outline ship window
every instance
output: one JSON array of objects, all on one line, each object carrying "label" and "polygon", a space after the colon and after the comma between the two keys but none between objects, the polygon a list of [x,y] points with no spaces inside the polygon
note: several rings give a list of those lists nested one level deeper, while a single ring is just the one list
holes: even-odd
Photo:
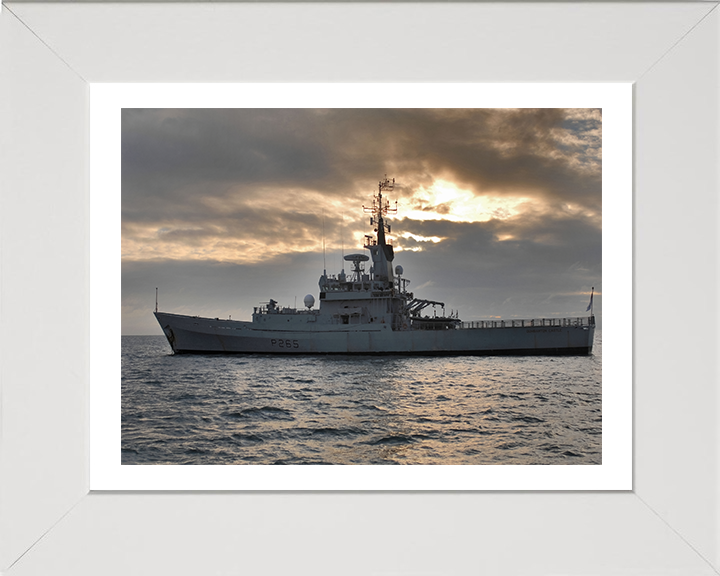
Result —
[{"label": "ship window", "polygon": [[340,318],[342,318],[342,323],[345,324],[349,324],[349,316],[345,315],[344,315]]}]

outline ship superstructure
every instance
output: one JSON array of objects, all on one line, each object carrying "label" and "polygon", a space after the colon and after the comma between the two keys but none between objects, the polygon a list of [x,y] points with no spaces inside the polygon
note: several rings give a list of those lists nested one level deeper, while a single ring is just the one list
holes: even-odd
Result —
[{"label": "ship superstructure", "polygon": [[394,248],[388,237],[392,227],[385,221],[388,215],[397,211],[383,195],[394,188],[394,181],[385,177],[379,184],[371,206],[365,208],[376,235],[365,235],[364,248],[370,253],[349,254],[343,258],[351,267],[349,275],[343,271],[330,277],[325,269],[319,280],[319,308],[314,308],[315,300],[312,295],[305,296],[303,309],[281,307],[274,299],[254,309],[251,321],[224,320],[159,312],[156,306],[155,315],[175,353],[376,354],[588,354],[592,351],[595,323],[592,311],[589,317],[462,322],[456,312],[446,315],[444,302],[416,298],[407,288],[408,283],[401,266],[394,266]]}]

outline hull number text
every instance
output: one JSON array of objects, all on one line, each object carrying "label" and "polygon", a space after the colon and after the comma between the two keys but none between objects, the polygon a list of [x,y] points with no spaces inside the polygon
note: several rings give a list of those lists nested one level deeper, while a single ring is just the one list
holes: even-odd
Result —
[{"label": "hull number text", "polygon": [[299,348],[299,340],[281,339],[271,339],[271,346],[275,347],[286,348]]}]

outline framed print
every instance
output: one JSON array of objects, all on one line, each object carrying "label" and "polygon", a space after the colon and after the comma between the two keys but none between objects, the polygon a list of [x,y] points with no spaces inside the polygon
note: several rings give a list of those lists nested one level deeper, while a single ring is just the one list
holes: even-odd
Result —
[{"label": "framed print", "polygon": [[[2,476],[0,480],[0,570],[9,574],[239,573],[462,574],[717,574],[720,564],[716,349],[718,138],[718,15],[716,3],[606,4],[269,4],[37,4],[17,2],[3,5],[0,15],[0,71],[3,83],[0,235],[0,324],[2,328]],[[290,491],[257,484],[252,492],[153,492],[92,491],[90,415],[97,380],[88,351],[117,348],[118,331],[89,330],[94,293],[91,284],[91,216],[98,203],[90,198],[90,105],[95,85],[153,82],[220,83],[465,83],[633,83],[633,242],[618,249],[633,255],[632,315],[633,443],[633,488],[620,491],[481,491],[465,485],[457,492],[406,490],[371,492],[359,484],[344,492]],[[117,323],[121,311],[110,308],[106,325]],[[358,555],[358,543],[371,551]]]},{"label": "framed print", "polygon": [[[98,85],[91,88],[91,343],[99,341],[93,335],[121,331],[105,311],[120,308],[123,310],[122,403],[118,388],[104,383],[121,380],[121,374],[112,374],[120,350],[102,342],[99,350],[92,343],[91,374],[91,489],[282,489],[282,490],[631,490],[631,330],[615,331],[613,327],[629,323],[631,315],[629,292],[612,286],[631,286],[631,254],[621,248],[631,242],[631,85],[518,85],[518,84]],[[253,153],[251,141],[240,145],[244,149],[238,159],[262,156],[293,180],[310,170],[320,176],[332,167],[336,175],[329,180],[336,185],[356,170],[356,167],[370,161],[386,171],[397,156],[389,146],[387,157],[377,165],[383,130],[390,132],[389,141],[403,141],[404,170],[384,189],[404,195],[395,213],[395,207],[386,216],[388,245],[394,246],[394,262],[410,271],[423,263],[407,248],[421,249],[425,259],[436,257],[434,249],[398,234],[400,226],[432,235],[455,236],[465,229],[466,239],[455,241],[444,261],[463,251],[463,244],[476,245],[487,212],[472,213],[484,209],[464,198],[472,196],[450,183],[456,162],[472,153],[471,165],[504,162],[518,171],[534,170],[530,180],[508,175],[514,191],[508,194],[516,216],[498,214],[493,207],[493,223],[510,218],[519,237],[528,225],[532,231],[538,212],[547,223],[557,199],[545,197],[542,186],[552,187],[554,194],[563,194],[557,180],[573,171],[564,161],[556,164],[557,175],[546,175],[547,184],[538,184],[542,169],[517,167],[517,159],[531,155],[529,151],[513,154],[505,148],[500,158],[492,152],[500,145],[497,140],[486,146],[479,142],[480,128],[471,127],[463,137],[458,116],[463,124],[484,124],[504,135],[498,140],[505,146],[514,122],[524,126],[519,140],[524,141],[528,124],[543,132],[548,122],[561,132],[561,125],[572,127],[558,139],[588,139],[581,146],[588,156],[566,193],[585,208],[562,210],[557,222],[545,225],[572,235],[570,247],[587,241],[588,249],[567,258],[557,271],[548,273],[562,243],[556,233],[535,281],[527,264],[523,274],[530,291],[549,278],[563,278],[550,290],[555,299],[574,281],[562,273],[581,261],[584,268],[596,270],[586,293],[574,305],[579,315],[587,308],[588,301],[609,289],[611,294],[625,294],[624,302],[610,298],[609,317],[595,307],[596,343],[591,355],[574,353],[567,357],[564,350],[529,358],[530,351],[523,351],[521,359],[496,357],[473,373],[473,361],[460,357],[440,368],[454,352],[462,351],[463,337],[471,337],[475,328],[482,336],[492,330],[490,322],[506,340],[510,334],[542,348],[544,339],[565,345],[575,333],[587,337],[590,320],[462,321],[451,312],[442,321],[444,305],[412,295],[397,285],[398,298],[405,296],[412,307],[442,306],[431,314],[401,316],[406,325],[395,324],[394,316],[363,320],[363,313],[334,325],[326,312],[346,292],[322,288],[319,309],[310,304],[308,313],[289,306],[274,276],[287,271],[294,278],[306,277],[302,267],[291,273],[293,262],[309,257],[306,267],[325,260],[323,267],[331,283],[342,243],[348,254],[361,249],[364,218],[358,221],[350,211],[351,202],[341,195],[337,210],[349,210],[343,217],[347,239],[344,244],[329,233],[338,230],[332,196],[341,192],[297,179],[286,197],[286,185],[274,188],[273,177],[246,187],[241,178],[221,185],[231,196],[221,200],[209,187],[222,178],[217,167],[212,177],[187,198],[192,203],[201,200],[186,223],[168,213],[183,201],[162,201],[158,204],[159,216],[167,224],[152,225],[166,231],[168,225],[182,235],[190,227],[194,230],[190,253],[198,253],[197,234],[203,205],[219,206],[209,225],[214,228],[223,216],[235,212],[241,221],[229,225],[223,244],[241,230],[244,236],[226,257],[216,255],[196,261],[192,255],[171,258],[174,266],[205,266],[215,258],[230,258],[221,265],[238,271],[243,283],[249,273],[260,284],[267,277],[265,289],[272,289],[283,307],[277,315],[253,313],[253,325],[213,311],[208,321],[215,326],[218,315],[226,319],[220,336],[225,358],[232,363],[240,359],[244,377],[230,385],[233,390],[222,405],[218,428],[210,425],[182,432],[173,448],[169,430],[161,424],[170,416],[165,408],[151,406],[146,387],[156,386],[155,395],[161,396],[163,375],[134,366],[151,340],[132,338],[131,318],[154,320],[148,307],[139,305],[136,313],[132,302],[143,302],[143,293],[134,293],[130,277],[139,266],[156,278],[167,257],[147,254],[167,245],[165,232],[148,243],[146,230],[154,200],[147,183],[180,177],[181,167],[172,167],[167,176],[134,176],[137,170],[147,175],[151,117],[156,117],[158,130],[189,121],[195,134],[202,123],[208,132],[197,139],[208,146],[237,136],[244,139],[247,130],[258,121],[262,127],[262,152]],[[425,185],[414,185],[410,158],[424,155],[415,172],[445,174],[445,180],[433,180],[431,190],[441,188],[443,215],[451,207],[450,219],[425,220],[433,202]],[[237,330],[257,325],[260,335],[248,345],[269,344],[260,356],[227,357]],[[310,406],[322,404],[340,390],[336,368],[345,373],[346,380],[368,383],[374,390],[364,401],[357,384],[346,398],[336,398],[323,411],[306,419],[301,416]],[[418,374],[433,368],[458,375],[456,385],[488,386],[486,391],[442,390],[440,381],[425,385]],[[106,255],[119,252],[118,200],[120,175],[123,172],[123,303],[119,300],[117,267]],[[493,251],[513,257],[495,241],[456,260],[455,269],[467,275],[473,262],[494,259]],[[299,217],[321,225],[299,246],[284,239]],[[296,176],[285,158],[314,147],[322,156],[316,169],[308,156]],[[169,363],[164,370],[172,388],[192,395],[198,409],[204,402],[200,388],[190,393]],[[447,167],[432,170],[430,162],[444,163],[433,147],[460,146],[461,139],[469,141],[466,151],[447,158]],[[348,325],[348,343],[351,337],[372,334],[373,349],[362,349],[358,343],[343,349],[334,347]],[[311,353],[281,358],[272,369],[274,344],[289,342]],[[378,279],[372,292],[359,285],[351,296],[354,310],[374,302],[361,300],[371,295],[383,298]],[[180,339],[189,328],[164,326],[178,351],[174,360],[183,362],[184,356]],[[382,372],[392,370],[394,382],[386,408],[378,395],[383,386]],[[398,338],[413,335],[412,345],[397,349],[404,359],[400,366],[397,352],[386,361],[378,353],[398,346]],[[291,383],[281,398],[255,387],[270,378],[283,390],[282,381]],[[172,285],[187,293],[191,275],[161,288],[165,302],[173,300]],[[429,396],[427,406],[418,399],[402,398],[401,387],[417,387]],[[164,414],[157,423],[166,431],[143,432],[150,411]],[[483,372],[507,373],[508,383],[484,385]],[[282,330],[291,321],[299,324],[281,338],[277,329],[265,331],[266,321],[277,320]],[[203,429],[213,436],[214,449],[199,458]],[[524,265],[517,260],[502,271],[498,262],[494,264],[495,276],[505,276]],[[593,207],[602,201],[602,220],[608,232],[600,237],[600,213],[591,225]],[[198,168],[192,172],[205,172],[200,152],[177,154],[191,157]],[[356,151],[328,159],[329,150],[351,145]],[[443,329],[448,345],[438,340],[438,321],[450,323],[453,330]],[[362,134],[373,135],[366,154],[355,140]],[[503,195],[477,195],[485,205],[504,201]],[[540,260],[542,241],[522,250]],[[262,236],[263,256],[245,250]],[[143,448],[147,434],[160,434],[161,443]],[[320,338],[331,329],[334,341],[323,351]],[[213,381],[214,375],[199,376],[197,365],[190,370],[198,382]],[[446,144],[439,135],[443,126],[452,127],[452,135]],[[514,398],[506,405],[499,401],[495,387]],[[156,312],[162,326],[179,316]],[[422,212],[400,217],[420,201],[425,207]],[[303,140],[296,152],[289,152],[294,133]],[[149,326],[161,346],[165,338],[158,326]],[[313,332],[303,332],[303,320],[313,318]],[[196,269],[191,276],[207,278],[215,273]],[[423,351],[420,336],[431,337],[431,347]],[[438,402],[458,403],[466,407],[438,408]],[[385,325],[392,326],[392,338],[381,339]],[[409,352],[435,352],[424,361]],[[472,299],[484,291],[472,280]],[[591,259],[602,255],[602,291],[598,264]],[[273,161],[274,138],[283,152]],[[343,132],[333,137],[330,126],[343,125]],[[233,125],[232,133],[218,133],[220,125]],[[315,214],[319,201],[326,212],[325,224],[321,215]],[[122,428],[122,463],[116,458]],[[496,177],[492,185],[502,190],[509,187]],[[582,200],[577,188],[587,189],[591,199]],[[361,466],[309,466],[352,462]],[[196,326],[201,317],[190,315],[188,326]],[[540,364],[544,359],[548,377],[532,377],[545,369]],[[390,411],[388,426],[377,412]],[[274,261],[280,264],[278,272],[267,274]],[[207,164],[216,166],[217,154],[208,156]],[[575,374],[572,385],[559,374]],[[249,312],[257,302],[249,300],[243,304]],[[168,350],[159,351],[160,356],[150,362],[161,362]],[[453,270],[436,263],[449,278]],[[392,408],[411,402],[413,410]],[[466,411],[459,420],[447,412]],[[173,185],[172,190],[179,191],[192,184]],[[403,134],[403,126],[413,125],[411,134]],[[452,227],[455,217],[469,221]],[[324,391],[312,401],[314,387]],[[508,299],[508,288],[502,288],[502,301]],[[117,145],[123,140],[122,164]],[[552,399],[532,387],[540,385]],[[229,462],[251,466],[217,466]],[[147,279],[138,278],[148,294]],[[185,240],[169,249],[182,250]],[[303,283],[311,290],[317,279]],[[445,440],[440,430],[453,430]],[[614,192],[601,197],[603,187]],[[537,382],[523,390],[522,382]],[[366,371],[373,364],[376,378]],[[350,182],[343,184],[347,190],[357,186]],[[587,408],[574,414],[572,406]],[[594,281],[599,294],[590,293]],[[243,299],[243,289],[232,298]],[[143,215],[137,219],[131,215],[139,210]],[[550,417],[558,409],[564,416]],[[564,390],[554,388],[565,380]],[[591,421],[603,424],[593,430]],[[289,217],[287,224],[273,224]],[[466,298],[465,309],[474,303]],[[132,465],[162,463],[162,466]],[[600,372],[608,384],[602,386]]]}]

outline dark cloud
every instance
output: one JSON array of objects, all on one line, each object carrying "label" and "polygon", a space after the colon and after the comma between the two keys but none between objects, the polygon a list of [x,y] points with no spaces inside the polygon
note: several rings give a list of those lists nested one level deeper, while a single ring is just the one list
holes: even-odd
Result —
[{"label": "dark cloud", "polygon": [[[440,293],[451,294],[453,290],[478,294],[475,298],[455,297],[456,306],[485,305],[487,315],[510,295],[532,295],[534,301],[548,298],[553,294],[574,294],[588,290],[591,285],[598,285],[601,277],[601,234],[596,228],[577,221],[565,222],[556,220],[535,223],[535,228],[524,228],[525,237],[514,240],[497,240],[508,231],[505,223],[497,221],[478,223],[452,223],[444,221],[403,222],[417,234],[427,236],[447,236],[446,240],[436,244],[426,243],[421,252],[399,252],[397,258],[408,274],[415,278],[418,285],[426,281],[433,281],[438,291],[434,296],[443,299]],[[575,297],[576,301],[566,312],[578,311],[585,300]],[[502,313],[511,314],[516,312],[505,309]],[[538,313],[528,310],[525,314]]]},{"label": "dark cloud", "polygon": [[570,145],[558,141],[557,130],[571,130],[580,135],[599,129],[599,120],[565,121],[561,110],[216,110],[123,110],[123,209],[130,218],[153,209],[178,210],[181,203],[199,195],[226,195],[232,188],[250,196],[258,190],[285,187],[320,191],[329,195],[353,196],[386,173],[402,175],[401,196],[411,194],[414,187],[431,184],[438,176],[478,191],[488,188],[500,193],[531,187],[559,197],[574,198],[598,191],[600,170],[591,177],[575,165],[581,152],[587,154],[589,140]]}]

